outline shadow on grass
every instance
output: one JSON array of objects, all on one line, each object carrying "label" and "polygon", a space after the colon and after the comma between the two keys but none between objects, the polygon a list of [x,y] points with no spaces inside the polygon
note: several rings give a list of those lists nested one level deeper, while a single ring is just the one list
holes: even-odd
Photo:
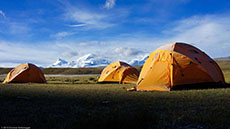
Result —
[{"label": "shadow on grass", "polygon": [[155,114],[154,114],[146,109],[144,109],[140,108],[142,109],[137,109],[132,112],[126,110],[124,111],[120,111],[115,109],[105,112],[104,112],[101,114],[89,114],[91,113],[86,114],[84,113],[80,114],[81,116],[80,120],[74,123],[73,124],[71,128],[87,129],[91,129],[95,128],[100,129],[126,129],[133,128],[144,129],[155,128],[158,122],[158,119]]},{"label": "shadow on grass", "polygon": [[170,89],[173,90],[187,90],[202,89],[211,89],[226,88],[230,88],[230,84],[226,83],[227,84],[217,83],[198,83],[200,84],[195,84],[183,85],[175,86]]},{"label": "shadow on grass", "polygon": [[80,99],[72,98],[36,98],[27,98],[4,97],[0,99],[3,100],[4,107],[0,108],[2,112],[0,118],[3,119],[0,123],[0,125],[7,126],[15,127],[22,126],[30,127],[33,129],[59,128],[62,129],[126,129],[133,128],[144,129],[155,128],[159,122],[157,115],[149,108],[145,106],[141,107],[132,107],[126,110],[124,106],[118,106],[114,105],[109,107],[110,104],[98,104],[89,106],[84,98]]}]

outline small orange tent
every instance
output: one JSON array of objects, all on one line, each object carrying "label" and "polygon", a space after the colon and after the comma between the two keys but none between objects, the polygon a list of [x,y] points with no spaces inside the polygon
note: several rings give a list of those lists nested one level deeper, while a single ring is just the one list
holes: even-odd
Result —
[{"label": "small orange tent", "polygon": [[32,64],[28,63],[27,64],[23,64],[19,65],[10,71],[7,75],[3,83],[5,84],[6,83],[25,83],[29,82],[38,83],[46,83],[46,80],[42,71],[36,66]]},{"label": "small orange tent", "polygon": [[105,68],[104,68],[98,81],[99,82],[115,82],[124,83],[122,84],[127,83],[131,83],[135,84],[137,82],[139,73],[136,68],[135,68],[131,66],[126,63],[122,62],[119,61],[119,62],[112,63],[110,64]]},{"label": "small orange tent", "polygon": [[161,91],[169,91],[174,88],[181,86],[185,86],[191,84],[217,83],[225,84],[224,76],[221,70],[216,62],[203,52],[197,48],[188,44],[182,43],[174,43],[170,44],[167,44],[159,48],[150,54],[143,67],[137,82],[136,91],[155,91],[153,90]]}]

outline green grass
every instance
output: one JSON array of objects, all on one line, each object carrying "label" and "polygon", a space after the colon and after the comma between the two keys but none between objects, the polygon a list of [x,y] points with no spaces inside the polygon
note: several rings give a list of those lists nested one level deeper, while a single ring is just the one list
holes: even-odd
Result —
[{"label": "green grass", "polygon": [[96,84],[99,76],[87,76],[83,77],[48,77],[46,78],[47,82],[47,83],[52,84]]},{"label": "green grass", "polygon": [[[46,74],[62,74],[66,75],[69,74],[67,75],[76,74],[100,74],[104,68],[105,67],[100,67],[102,68],[46,68],[42,69],[43,73]],[[13,68],[0,68],[0,74],[6,74]],[[141,70],[141,66],[135,66],[135,69],[136,67],[139,72]]]},{"label": "green grass", "polygon": [[174,91],[168,92],[128,92],[124,89],[132,87],[135,85],[103,84],[36,84],[30,83],[28,84],[9,84],[1,86],[0,103],[1,101],[1,118],[0,125],[9,126],[29,126],[33,128],[106,128],[149,128],[228,128],[230,113],[230,89],[217,89],[195,90]]},{"label": "green grass", "polygon": [[[112,129],[127,129],[132,128],[149,129],[153,128],[160,129],[190,129],[194,128],[211,129],[221,129],[229,128],[230,110],[230,88],[209,89],[197,90],[188,90],[164,92],[127,92],[126,88],[134,87],[136,85],[106,84],[97,84],[97,76],[88,76],[86,77],[47,77],[47,84],[38,84],[34,83],[20,84],[8,84],[4,85],[0,84],[0,126],[21,127],[30,127],[33,129],[89,129],[101,128]],[[226,82],[230,83],[230,73],[229,64],[225,62],[218,62],[224,73]],[[0,81],[4,81],[1,77]]]},{"label": "green grass", "polygon": [[42,73],[47,74],[100,74],[103,69],[104,68],[45,68],[41,70],[44,72]]}]

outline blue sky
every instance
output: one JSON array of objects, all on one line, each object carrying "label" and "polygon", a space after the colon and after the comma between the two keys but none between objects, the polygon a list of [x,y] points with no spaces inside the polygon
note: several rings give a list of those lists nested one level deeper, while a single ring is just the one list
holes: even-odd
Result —
[{"label": "blue sky", "polygon": [[186,42],[194,45],[204,51],[212,57],[217,57],[230,56],[230,0],[136,0],[9,0],[0,0],[0,66],[9,67],[22,63],[31,62],[43,66],[51,65],[56,59],[61,58],[70,61],[89,53],[92,53],[104,58],[114,61],[120,60],[129,61],[136,58],[140,58],[151,53],[158,47],[165,44],[175,42]]}]

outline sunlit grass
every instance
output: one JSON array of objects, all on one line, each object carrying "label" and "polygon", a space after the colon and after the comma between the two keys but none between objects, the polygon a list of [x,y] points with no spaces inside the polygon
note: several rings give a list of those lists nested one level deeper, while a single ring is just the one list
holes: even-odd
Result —
[{"label": "sunlit grass", "polygon": [[229,71],[225,71],[223,72],[225,79],[226,83],[230,83],[230,69]]},{"label": "sunlit grass", "polygon": [[98,79],[98,76],[84,76],[82,77],[47,77],[46,80],[47,78],[47,83],[54,84],[96,84]]}]

